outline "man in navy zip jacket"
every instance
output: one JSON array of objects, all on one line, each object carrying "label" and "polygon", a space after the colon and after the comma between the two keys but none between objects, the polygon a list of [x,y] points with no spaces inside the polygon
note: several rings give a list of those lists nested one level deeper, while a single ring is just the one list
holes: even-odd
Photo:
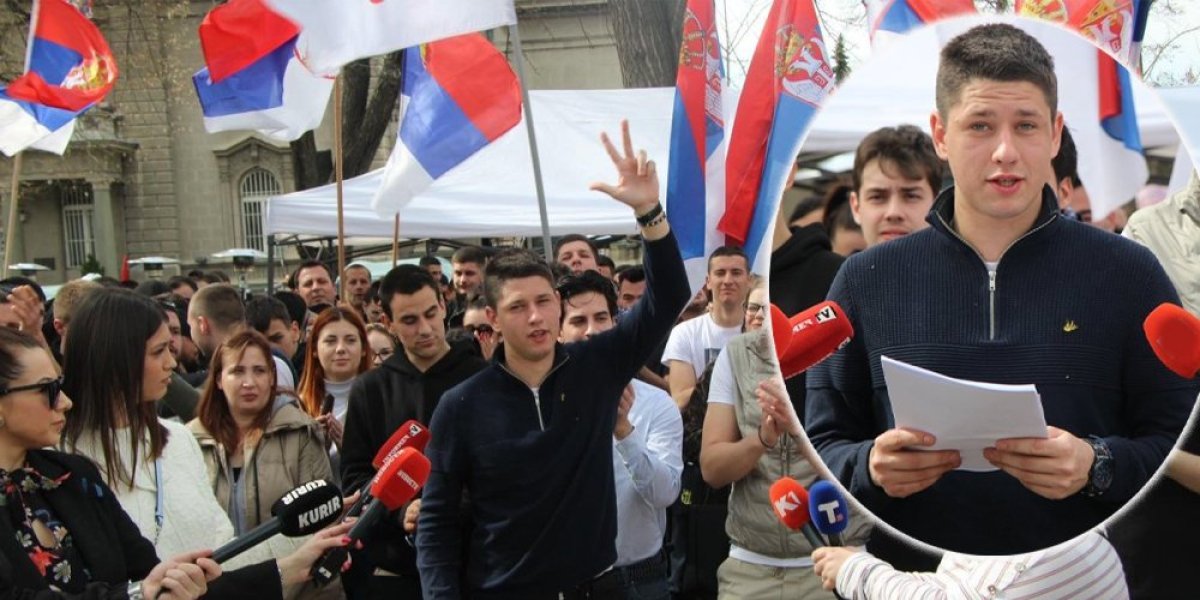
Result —
[{"label": "man in navy zip jacket", "polygon": [[[634,153],[626,124],[622,123],[623,155],[602,135],[603,142],[619,173],[618,185],[593,184],[592,189],[604,192],[634,209],[645,245],[646,294],[615,328],[569,347],[557,342],[562,307],[548,266],[532,253],[516,251],[496,256],[486,268],[484,285],[489,321],[504,338],[489,367],[445,393],[433,416],[428,454],[432,465],[417,526],[418,564],[425,598],[551,598],[597,576],[615,563],[616,510],[612,469],[612,433],[622,389],[669,331],[691,295],[681,257],[659,203],[656,169],[643,152]],[[470,518],[469,542],[463,546],[460,526]],[[471,509],[468,516],[461,508],[464,494]]]},{"label": "man in navy zip jacket", "polygon": [[[917,539],[958,552],[981,554],[1019,554],[1062,542],[1100,523],[1134,496],[1161,464],[1183,428],[1199,388],[1169,372],[1156,360],[1142,331],[1142,322],[1159,303],[1179,301],[1162,268],[1148,251],[1115,236],[1060,217],[1052,188],[1051,159],[1058,150],[1062,126],[1052,59],[1035,39],[1009,24],[980,25],[949,42],[942,51],[932,132],[938,154],[949,162],[956,186],[941,194],[928,217],[931,227],[848,258],[828,295],[842,306],[856,329],[856,338],[808,376],[808,436],[834,474],[878,517]],[[1048,428],[1046,438],[1004,439],[983,454],[998,470],[983,473],[958,471],[961,459],[956,450],[919,451],[935,441],[930,433],[896,428],[880,364],[881,354],[958,378],[1008,384],[1033,383],[1038,387]]]}]

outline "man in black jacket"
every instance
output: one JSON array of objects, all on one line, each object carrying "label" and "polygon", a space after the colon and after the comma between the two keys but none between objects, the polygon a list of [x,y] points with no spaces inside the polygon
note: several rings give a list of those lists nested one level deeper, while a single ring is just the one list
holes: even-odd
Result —
[{"label": "man in black jacket", "polygon": [[[354,490],[370,481],[375,473],[371,460],[396,429],[411,418],[428,425],[439,398],[444,392],[483,368],[486,364],[469,341],[453,345],[446,342],[444,328],[445,306],[438,284],[422,267],[403,265],[392,270],[382,279],[379,294],[393,334],[400,340],[404,352],[397,352],[378,368],[359,377],[351,391],[342,448],[341,478],[346,490]],[[403,538],[413,532],[420,503],[419,498],[383,522],[366,542],[365,549],[354,557],[355,572],[344,582],[352,598],[421,598],[413,547]]]}]

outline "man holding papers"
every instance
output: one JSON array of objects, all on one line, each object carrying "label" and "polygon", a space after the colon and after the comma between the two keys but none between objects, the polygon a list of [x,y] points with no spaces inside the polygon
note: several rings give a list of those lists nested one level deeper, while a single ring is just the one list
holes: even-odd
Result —
[{"label": "man holding papers", "polygon": [[[1013,554],[1043,548],[1066,540],[1101,522],[1128,501],[1156,471],[1180,433],[1197,393],[1197,386],[1172,374],[1157,362],[1141,331],[1142,320],[1158,304],[1178,298],[1154,256],[1120,238],[1059,217],[1054,192],[1043,183],[1051,179],[1051,159],[1058,151],[1063,119],[1057,108],[1057,82],[1051,57],[1036,39],[1008,24],[979,25],[949,42],[941,52],[931,129],[937,153],[949,163],[956,185],[940,195],[927,219],[931,227],[850,257],[839,272],[828,296],[844,308],[859,336],[808,376],[807,431],[822,458],[847,488],[880,518],[915,538],[953,551],[980,554]],[[883,355],[954,378],[992,383],[1037,385],[1046,425],[1044,436],[999,439],[983,455],[996,471],[965,471],[957,449],[929,450],[937,442],[931,433],[896,427],[880,360]],[[873,539],[868,548],[885,559],[898,557]]]}]

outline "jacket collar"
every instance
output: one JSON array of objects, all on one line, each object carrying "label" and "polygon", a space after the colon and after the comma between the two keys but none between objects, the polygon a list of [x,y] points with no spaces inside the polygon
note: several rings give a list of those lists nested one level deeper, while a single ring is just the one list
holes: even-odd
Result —
[{"label": "jacket collar", "polygon": [[[498,345],[493,354],[492,363],[499,367],[499,369],[514,379],[519,381],[524,387],[525,382],[519,380],[513,372],[508,368],[505,353],[505,344],[502,343]],[[554,361],[545,378],[547,378],[566,362],[568,355],[565,345],[561,342],[556,342],[554,352]],[[539,382],[539,387],[546,380]]]},{"label": "jacket collar", "polygon": [[[954,221],[954,194],[955,188],[951,186],[942,191],[938,196],[925,220],[936,230],[964,242],[959,233],[950,226]],[[1042,206],[1038,216],[1029,231],[1038,229],[1057,218],[1060,214],[1058,207],[1058,199],[1050,185],[1044,185],[1042,191]]]}]

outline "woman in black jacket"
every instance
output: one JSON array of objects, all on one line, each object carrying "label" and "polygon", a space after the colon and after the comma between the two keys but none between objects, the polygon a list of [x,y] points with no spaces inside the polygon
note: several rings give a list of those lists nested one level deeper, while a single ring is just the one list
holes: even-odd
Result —
[{"label": "woman in black jacket", "polygon": [[61,391],[61,377],[50,352],[29,335],[7,328],[0,328],[0,598],[80,598],[95,599],[152,598],[193,599],[205,594],[208,580],[220,575],[220,568],[200,551],[159,562],[152,544],[141,536],[106,485],[95,467],[85,458],[39,448],[57,445],[71,402]]}]

